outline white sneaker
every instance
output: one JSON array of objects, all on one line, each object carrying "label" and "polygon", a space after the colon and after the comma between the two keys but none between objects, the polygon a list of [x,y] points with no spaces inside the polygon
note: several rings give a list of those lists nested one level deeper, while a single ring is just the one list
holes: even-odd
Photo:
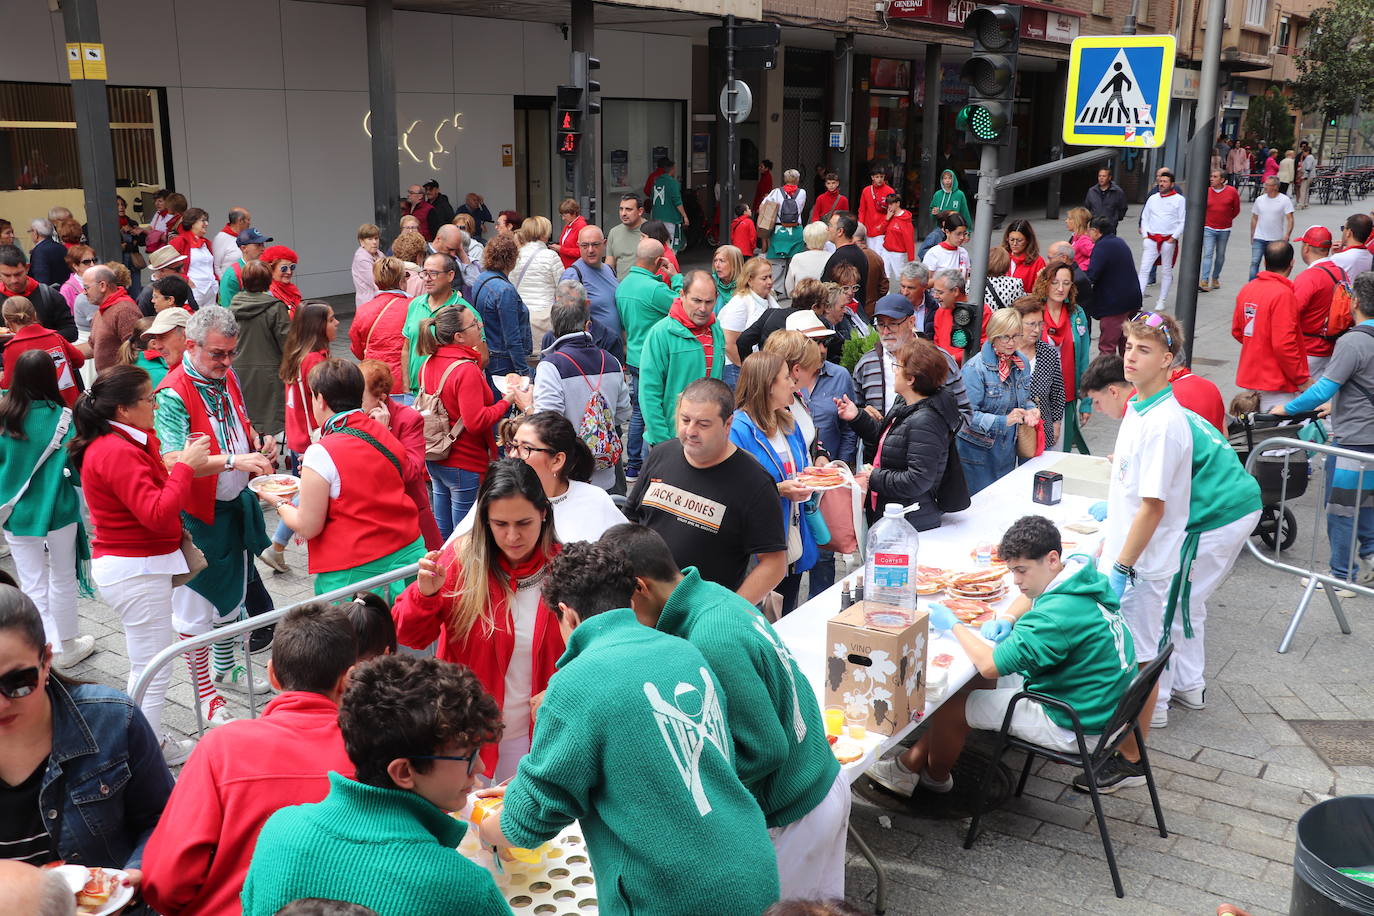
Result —
[{"label": "white sneaker", "polygon": [[918,775],[910,772],[900,765],[897,755],[876,761],[867,772],[868,776],[879,785],[897,795],[910,798],[919,782]]},{"label": "white sneaker", "polygon": [[1355,581],[1361,584],[1374,584],[1374,554],[1370,555],[1359,557],[1359,568],[1355,577]]},{"label": "white sneaker", "polygon": [[161,751],[165,762],[168,767],[178,766],[185,763],[194,747],[195,742],[189,739],[183,740],[177,740],[168,736],[164,735],[161,747]]},{"label": "white sneaker", "polygon": [[215,685],[220,688],[233,690],[245,694],[249,693],[251,680],[251,692],[257,695],[267,695],[273,693],[270,685],[251,673],[248,668],[243,665],[236,665],[227,671],[217,672],[213,679]]},{"label": "white sneaker", "polygon": [[64,643],[60,651],[54,654],[53,667],[62,672],[67,672],[72,670],[93,653],[95,646],[95,638],[90,635],[79,635],[68,643]]},{"label": "white sneaker", "polygon": [[1190,710],[1203,710],[1205,706],[1205,687],[1184,690],[1173,690],[1171,697],[1173,702],[1177,705]]},{"label": "white sneaker", "polygon": [[212,699],[205,717],[206,724],[210,727],[216,727],[238,720],[228,709],[227,703],[222,696],[215,695]]},{"label": "white sneaker", "polygon": [[925,771],[920,774],[919,783],[922,788],[937,794],[947,794],[952,791],[954,784],[952,773],[943,781],[935,781],[929,777]]},{"label": "white sneaker", "polygon": [[[1354,591],[1338,586],[1334,590],[1337,597],[1344,599],[1351,599],[1357,597]],[[1319,581],[1316,585],[1316,590],[1323,590],[1326,584]],[[1308,585],[1310,578],[1305,576],[1301,581],[1304,586]]]},{"label": "white sneaker", "polygon": [[266,565],[277,573],[288,573],[292,570],[289,565],[285,560],[284,551],[278,551],[274,546],[270,546],[259,554],[259,559]]},{"label": "white sneaker", "polygon": [[1166,728],[1168,725],[1168,714],[1167,707],[1163,708],[1156,707],[1152,714],[1150,725],[1152,729]]}]

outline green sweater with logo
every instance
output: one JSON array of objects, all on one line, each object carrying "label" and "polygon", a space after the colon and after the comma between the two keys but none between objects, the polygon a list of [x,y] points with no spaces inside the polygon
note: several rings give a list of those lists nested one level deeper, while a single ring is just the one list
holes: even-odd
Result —
[{"label": "green sweater with logo", "polygon": [[[78,521],[78,507],[75,489],[74,470],[68,469],[68,453],[65,446],[76,434],[73,423],[62,440],[62,444],[32,476],[32,480],[3,527],[16,536],[42,536]],[[12,499],[30,476],[39,458],[52,441],[63,407],[49,401],[33,401],[23,423],[24,441],[0,435],[0,504]]]},{"label": "green sweater with logo", "polygon": [[730,732],[733,738],[737,773],[758,801],[770,827],[783,827],[805,816],[825,798],[840,769],[825,735],[819,705],[812,689],[779,636],[753,605],[726,587],[702,579],[695,567],[688,568],[667,602],[656,626],[660,630],[688,641],[704,655],[728,700]]},{"label": "green sweater with logo", "polygon": [[531,748],[506,792],[500,827],[508,840],[517,847],[536,848],[576,820],[588,845],[602,916],[699,916],[708,913],[756,916],[779,898],[776,858],[760,808],[736,774],[724,694],[701,653],[687,642],[638,624],[631,609],[617,609],[594,616],[575,628],[539,711]]},{"label": "green sweater with logo", "polygon": [[330,793],[319,803],[284,807],[272,815],[260,831],[241,895],[244,916],[272,916],[286,904],[301,898],[323,898],[360,904],[386,916],[510,916],[511,910],[488,872],[456,851],[468,827],[415,793],[366,785],[330,772]]},{"label": "green sweater with logo", "polygon": [[[1067,703],[1076,711],[1086,734],[1100,734],[1137,672],[1133,640],[1120,612],[1120,604],[1106,576],[1099,572],[1089,558],[1077,554],[1066,559],[1064,570],[1033,603],[1031,608],[1017,620],[1010,635],[993,649],[993,660],[1000,674],[1019,673],[1024,676],[1026,689],[1041,692]],[[1061,710],[1046,705],[1045,712],[1056,725],[1072,729],[1072,720]]]}]

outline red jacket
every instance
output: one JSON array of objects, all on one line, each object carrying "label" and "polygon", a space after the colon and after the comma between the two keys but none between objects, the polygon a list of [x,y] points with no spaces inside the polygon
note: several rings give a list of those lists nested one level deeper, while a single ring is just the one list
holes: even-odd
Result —
[{"label": "red jacket", "polygon": [[558,246],[558,253],[565,269],[571,267],[580,257],[580,250],[578,244],[578,237],[582,229],[586,227],[587,223],[584,217],[578,216],[573,221],[563,228]]},{"label": "red jacket", "polygon": [[895,193],[894,189],[885,183],[882,187],[876,189],[870,184],[861,191],[858,218],[859,222],[863,224],[870,238],[878,235],[882,235],[885,227],[887,206],[885,200],[887,195]]},{"label": "red jacket", "polygon": [[401,206],[401,216],[414,215],[419,221],[419,231],[428,243],[433,241],[433,236],[429,228],[429,215],[434,207],[427,200],[422,200],[412,207],[409,201],[403,202]]},{"label": "red jacket", "polygon": [[448,367],[457,360],[469,360],[451,372],[439,395],[452,423],[461,418],[463,429],[453,444],[448,457],[438,460],[436,464],[484,474],[489,464],[497,457],[494,432],[497,423],[510,410],[510,403],[496,398],[480,367],[480,357],[475,351],[458,343],[441,347],[422,367],[419,378],[422,389],[434,393]]},{"label": "red jacket", "polygon": [[[186,374],[184,361],[169,372],[158,386],[157,390],[168,388],[175,390],[182,401],[188,415],[189,433],[204,433],[210,437],[211,454],[224,454],[216,432],[212,426],[204,401],[190,376]],[[198,477],[191,483],[191,496],[186,511],[208,525],[213,524],[217,475]],[[236,373],[230,372],[226,377],[227,392],[235,414],[249,443],[254,443],[256,438],[245,408],[241,389]]]},{"label": "red jacket", "polygon": [[915,230],[913,225],[911,212],[903,209],[889,219],[886,224],[883,247],[886,251],[904,252],[908,260],[915,260]]},{"label": "red jacket", "polygon": [[756,225],[752,217],[746,214],[734,218],[731,225],[730,243],[740,249],[745,259],[752,257],[758,246],[758,241]]},{"label": "red jacket", "polygon": [[1037,256],[1033,261],[1027,262],[1024,257],[1020,258],[1014,255],[1009,255],[1012,267],[1010,275],[1020,279],[1027,294],[1031,293],[1039,275],[1046,265],[1044,258]]},{"label": "red jacket", "polygon": [[833,192],[826,191],[818,195],[811,216],[811,221],[820,221],[825,222],[832,213],[839,211],[846,211],[850,208],[847,197],[837,191]]},{"label": "red jacket", "polygon": [[412,407],[392,402],[387,405],[389,417],[389,430],[412,460],[419,471],[412,477],[407,477],[406,492],[418,511],[420,528],[427,550],[439,549],[443,543],[432,509],[428,472],[425,462],[425,443],[423,427],[423,417]]},{"label": "red jacket", "polygon": [[85,357],[58,333],[38,324],[32,324],[22,328],[13,335],[3,352],[3,374],[0,378],[0,389],[10,389],[15,365],[20,355],[29,350],[44,350],[51,356],[57,370],[58,387],[68,407],[73,406],[79,393],[73,372],[84,364]]},{"label": "red jacket", "polygon": [[377,359],[387,364],[391,371],[393,379],[391,393],[400,394],[406,392],[405,375],[402,370],[402,355],[407,345],[402,333],[410,297],[400,290],[381,291],[378,296],[358,307],[349,330],[351,352],[359,359]]},{"label": "red jacket", "polygon": [[753,213],[757,214],[761,206],[763,200],[774,188],[774,180],[771,171],[762,171],[757,182],[755,195],[752,205],[752,209]]},{"label": "red jacket", "polygon": [[310,371],[329,356],[328,349],[308,353],[302,358],[297,381],[283,384],[285,393],[285,428],[287,447],[298,454],[304,452],[311,443],[311,433],[320,426],[314,417],[312,403],[313,395],[308,382]]},{"label": "red jacket", "polygon": [[[412,583],[397,599],[392,609],[399,644],[415,648],[425,648],[438,639],[436,654],[439,659],[468,666],[499,707],[503,707],[505,675],[514,651],[513,620],[504,597],[496,598],[498,586],[493,575],[486,584],[493,597],[487,606],[505,609],[500,619],[493,620],[490,632],[480,620],[461,638],[450,633],[448,625],[455,595],[459,590],[458,538],[441,551],[439,562],[445,571],[444,585],[433,596],[425,596],[419,591],[418,584]],[[541,600],[532,640],[532,696],[545,690],[565,647],[558,621]],[[494,770],[498,755],[498,743],[484,745],[482,756],[489,776]]]},{"label": "red jacket", "polygon": [[169,232],[166,244],[172,247],[186,259],[175,267],[183,276],[188,274],[192,249],[209,246],[210,242],[207,238],[195,235],[188,226],[182,225],[174,231]]},{"label": "red jacket", "polygon": [[1238,293],[1233,318],[1232,336],[1242,345],[1235,383],[1240,387],[1260,391],[1297,392],[1309,378],[1304,344],[1298,325],[1298,314],[1293,282],[1286,277],[1269,271],[1261,271],[1256,278],[1245,285]]},{"label": "red jacket", "polygon": [[338,722],[338,706],[325,695],[291,690],[271,699],[260,718],[239,720],[205,733],[182,771],[143,853],[143,895],[158,912],[171,916],[236,916],[241,913],[240,894],[260,830],[270,816],[283,807],[322,801],[328,792],[328,772],[354,777],[354,767],[346,754]]},{"label": "red jacket", "polygon": [[164,555],[180,549],[182,531],[181,512],[188,507],[192,490],[192,472],[188,465],[177,463],[169,474],[160,455],[156,437],[150,430],[148,446],[141,446],[116,426],[110,433],[98,437],[85,449],[80,470],[84,494],[91,514],[93,530],[92,556],[150,557]]},{"label": "red jacket", "polygon": [[1293,282],[1294,291],[1303,341],[1307,355],[1322,357],[1331,356],[1335,341],[1324,336],[1331,303],[1338,278],[1344,278],[1344,271],[1336,264],[1326,258],[1308,266]]},{"label": "red jacket", "polygon": [[1218,190],[1208,187],[1204,226],[1216,230],[1229,230],[1241,209],[1241,203],[1237,189],[1229,184]]},{"label": "red jacket", "polygon": [[1170,382],[1176,399],[1181,406],[1201,416],[1215,427],[1224,435],[1226,434],[1226,416],[1221,394],[1217,386],[1209,380],[1193,374],[1188,367],[1179,367],[1171,371]]}]

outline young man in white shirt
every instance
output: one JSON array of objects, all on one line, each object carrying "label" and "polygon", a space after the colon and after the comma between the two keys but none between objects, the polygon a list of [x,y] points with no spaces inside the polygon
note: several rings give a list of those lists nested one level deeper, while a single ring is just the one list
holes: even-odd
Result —
[{"label": "young man in white shirt", "polygon": [[1352,284],[1357,276],[1371,269],[1374,264],[1374,256],[1366,246],[1374,226],[1374,222],[1368,214],[1356,213],[1347,218],[1341,228],[1341,240],[1340,249],[1330,256],[1330,260],[1346,272],[1349,280]]},{"label": "young man in white shirt", "polygon": [[1272,176],[1264,181],[1264,192],[1253,201],[1250,225],[1252,246],[1249,280],[1254,280],[1258,274],[1265,244],[1271,241],[1290,241],[1294,223],[1294,204],[1286,194],[1279,193],[1279,180]]},{"label": "young man in white shirt", "polygon": [[1152,265],[1159,261],[1159,286],[1158,307],[1162,309],[1173,281],[1173,269],[1178,243],[1183,233],[1186,218],[1184,197],[1174,188],[1174,174],[1166,168],[1158,172],[1158,193],[1149,197],[1144,204],[1140,220],[1140,231],[1143,238],[1138,278],[1142,296],[1147,286]]}]

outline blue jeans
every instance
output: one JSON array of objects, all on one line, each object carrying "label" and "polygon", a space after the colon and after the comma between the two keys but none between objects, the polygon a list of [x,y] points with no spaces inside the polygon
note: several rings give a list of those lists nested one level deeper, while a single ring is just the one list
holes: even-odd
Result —
[{"label": "blue jeans", "polygon": [[467,514],[475,502],[481,479],[480,473],[446,466],[433,462],[426,462],[431,476],[432,508],[442,537],[445,541]]},{"label": "blue jeans", "polygon": [[725,383],[733,391],[737,384],[740,373],[740,368],[732,363],[727,361],[724,366],[722,379]]},{"label": "blue jeans", "polygon": [[809,570],[808,600],[820,594],[835,583],[835,553],[827,550],[820,550],[815,565]]},{"label": "blue jeans", "polygon": [[625,373],[628,384],[630,398],[632,406],[632,414],[627,435],[626,448],[626,474],[630,477],[637,476],[645,449],[645,444],[643,436],[645,426],[640,407],[638,394],[639,382],[639,374],[636,368]]},{"label": "blue jeans", "polygon": [[[279,520],[277,527],[272,537],[273,544],[284,546],[288,545],[295,532],[283,521]],[[299,506],[299,493],[290,500],[293,506]]]},{"label": "blue jeans", "polygon": [[1200,279],[1204,282],[1216,281],[1222,271],[1231,229],[1220,230],[1204,227],[1203,251],[1202,256]]},{"label": "blue jeans", "polygon": [[1251,262],[1250,266],[1249,279],[1254,280],[1259,272],[1265,245],[1269,242],[1259,239],[1252,239],[1251,250]]},{"label": "blue jeans", "polygon": [[[1374,510],[1358,508],[1354,517],[1327,512],[1326,520],[1330,550],[1330,566],[1332,576],[1349,581],[1354,579],[1358,569],[1348,569],[1352,537],[1359,537],[1356,558],[1374,556]],[[1328,455],[1326,463],[1326,496],[1330,498],[1335,468],[1336,456]],[[1364,478],[1367,490],[1374,487],[1374,473],[1366,472]],[[1366,447],[1354,446],[1342,446],[1357,451],[1374,451]]]}]

